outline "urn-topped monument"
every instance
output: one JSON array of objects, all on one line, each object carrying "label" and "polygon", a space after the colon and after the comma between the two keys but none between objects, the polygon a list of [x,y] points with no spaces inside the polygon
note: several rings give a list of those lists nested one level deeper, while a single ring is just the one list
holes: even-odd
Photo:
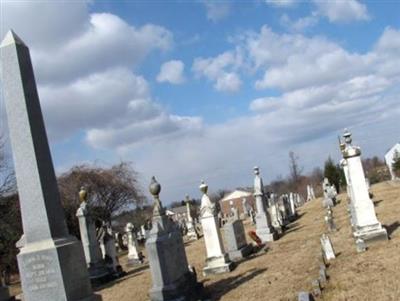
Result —
[{"label": "urn-topped monument", "polygon": [[206,260],[206,264],[203,270],[204,275],[214,274],[228,272],[233,269],[233,263],[229,259],[228,254],[225,253],[220,230],[218,223],[218,214],[215,203],[211,201],[207,194],[208,190],[208,186],[203,180],[199,188],[203,195],[201,199],[200,217],[206,249],[207,256]]},{"label": "urn-topped monument", "polygon": [[256,165],[254,168],[255,179],[254,177],[254,196],[256,200],[256,206],[257,210],[256,219],[256,235],[260,238],[262,242],[267,242],[275,240],[277,237],[277,235],[273,228],[271,224],[271,220],[265,207],[266,202],[265,201],[265,197],[262,178],[261,178],[259,169]]},{"label": "urn-topped monument", "polygon": [[199,292],[201,285],[197,284],[196,275],[189,270],[187,259],[181,234],[178,229],[174,224],[166,215],[159,196],[161,190],[161,186],[153,176],[148,188],[154,199],[154,205],[152,223],[152,228],[146,241],[146,249],[148,253],[148,257],[153,284],[149,292],[150,299],[153,301],[180,300],[192,300]]},{"label": "urn-topped monument", "polygon": [[368,243],[375,240],[385,240],[388,238],[386,230],[377,219],[373,202],[371,199],[369,194],[364,172],[361,161],[361,151],[360,147],[352,145],[352,134],[346,129],[343,135],[345,142],[345,147],[342,152],[343,156],[347,163],[348,180],[351,184],[352,210],[353,208],[352,222],[354,222],[354,232],[353,234],[356,239],[360,238],[361,239]]}]

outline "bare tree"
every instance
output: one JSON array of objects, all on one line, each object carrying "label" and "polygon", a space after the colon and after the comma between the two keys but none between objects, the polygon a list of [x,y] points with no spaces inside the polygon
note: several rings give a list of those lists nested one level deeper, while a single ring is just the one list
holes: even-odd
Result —
[{"label": "bare tree", "polygon": [[290,151],[289,154],[289,165],[290,177],[290,181],[293,185],[295,188],[299,183],[300,181],[302,176],[303,168],[299,166],[299,157],[292,151]]},{"label": "bare tree", "polygon": [[4,197],[11,194],[16,191],[16,185],[15,174],[11,162],[11,158],[7,155],[6,150],[6,140],[4,135],[0,135],[0,198]]},{"label": "bare tree", "polygon": [[83,185],[88,190],[88,205],[92,210],[94,218],[103,220],[109,222],[117,215],[126,210],[132,210],[136,207],[145,203],[145,199],[141,191],[138,179],[138,174],[132,167],[130,163],[122,162],[109,168],[105,168],[96,166],[82,165],[73,167],[68,171],[60,176],[58,180],[61,198],[66,214],[68,226],[75,235],[79,235],[77,220],[75,216],[75,213],[79,205],[78,192]]}]

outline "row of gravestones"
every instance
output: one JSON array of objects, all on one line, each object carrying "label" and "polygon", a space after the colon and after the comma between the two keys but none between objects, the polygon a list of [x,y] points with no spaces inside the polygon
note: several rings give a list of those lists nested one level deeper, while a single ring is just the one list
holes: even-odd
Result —
[{"label": "row of gravestones", "polygon": [[[387,231],[378,220],[376,215],[373,201],[369,192],[369,183],[365,176],[361,159],[361,151],[360,147],[352,145],[352,134],[346,129],[343,135],[344,142],[340,141],[340,148],[343,158],[340,163],[344,173],[347,185],[348,211],[353,234],[356,244],[357,252],[363,252],[367,250],[367,246],[375,242],[388,239]],[[320,268],[319,273],[319,279],[312,281],[313,293],[303,292],[299,293],[298,301],[305,301],[313,300],[313,297],[319,297],[322,293],[321,289],[326,285],[327,278],[326,269],[332,259],[335,259],[335,253],[330,239],[327,234],[323,234],[321,238],[321,243],[323,263]],[[327,210],[325,217],[325,221],[328,232],[333,232],[338,230],[334,222],[332,207],[336,205],[336,201],[337,193],[335,187],[325,178],[323,184],[324,197],[323,201],[323,205]]]},{"label": "row of gravestones", "polygon": [[[116,274],[121,272],[116,255],[114,238],[108,227],[100,227],[98,232],[87,208],[85,191],[80,191],[81,204],[77,212],[81,231],[82,243],[69,234],[62,208],[39,100],[28,48],[14,32],[9,31],[0,46],[1,72],[5,104],[20,201],[24,235],[17,244],[20,250],[17,256],[22,288],[25,301],[66,301],[78,300],[85,301],[102,299],[93,293],[90,278],[98,279],[111,272]],[[187,259],[181,234],[176,226],[167,216],[159,198],[161,187],[153,176],[149,189],[154,198],[152,225],[145,242],[153,282],[149,294],[151,300],[198,299],[202,286],[197,282],[195,270],[188,265]],[[243,226],[240,221],[236,220],[226,226],[225,230],[232,239],[227,239],[229,254],[225,252],[221,237],[216,207],[207,194],[208,187],[204,182],[199,186],[203,194],[201,202],[201,222],[207,254],[206,262],[203,271],[204,275],[230,271],[234,267],[231,260],[244,255],[247,251]],[[277,238],[277,232],[272,226],[270,214],[268,210],[259,169],[255,167],[254,193],[257,205],[256,224],[256,233],[263,243]],[[283,197],[288,199],[289,209],[287,220],[293,220],[296,216],[296,203],[294,193]],[[132,233],[132,227],[128,224],[127,228],[129,245],[135,247],[135,239]],[[7,300],[8,294],[1,285],[0,300]],[[131,248],[131,258],[136,261],[139,255]],[[109,262],[109,267],[103,265],[105,257]],[[298,200],[297,206],[302,202]]]}]

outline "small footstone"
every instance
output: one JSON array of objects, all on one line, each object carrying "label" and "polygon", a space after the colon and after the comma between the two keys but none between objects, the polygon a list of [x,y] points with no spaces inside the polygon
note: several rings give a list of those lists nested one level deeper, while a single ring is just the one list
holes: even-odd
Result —
[{"label": "small footstone", "polygon": [[312,295],[308,292],[300,292],[298,295],[298,301],[314,301],[314,299]]},{"label": "small footstone", "polygon": [[358,253],[361,253],[366,251],[367,249],[367,247],[363,239],[358,238],[356,241],[356,248]]},{"label": "small footstone", "polygon": [[325,286],[327,281],[326,267],[324,265],[320,265],[319,275],[319,279],[320,285]]},{"label": "small footstone", "polygon": [[321,295],[322,294],[321,289],[320,283],[318,279],[314,280],[312,282],[313,293],[313,296],[317,297]]}]

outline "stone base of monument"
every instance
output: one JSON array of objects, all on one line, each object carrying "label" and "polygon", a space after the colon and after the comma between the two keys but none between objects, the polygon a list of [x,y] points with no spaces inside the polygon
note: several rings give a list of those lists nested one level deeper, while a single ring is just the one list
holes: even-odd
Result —
[{"label": "stone base of monument", "polygon": [[246,245],[238,250],[230,251],[228,252],[228,256],[231,261],[238,261],[248,256],[253,253],[253,246],[249,244]]},{"label": "stone base of monument", "polygon": [[7,301],[12,300],[10,296],[8,287],[4,286],[0,286],[0,301]]},{"label": "stone base of monument", "polygon": [[189,228],[187,234],[188,241],[189,240],[197,240],[201,237],[199,235],[194,228]]},{"label": "stone base of monument", "polygon": [[129,256],[127,262],[126,266],[130,267],[143,264],[144,262],[143,256],[139,256],[138,258],[129,258]]},{"label": "stone base of monument", "polygon": [[352,235],[357,239],[362,239],[365,243],[367,246],[374,243],[374,242],[381,241],[387,241],[388,239],[388,235],[386,229],[382,227],[380,223],[375,225],[363,227],[355,227],[355,231]]},{"label": "stone base of monument", "polygon": [[20,271],[22,288],[26,300],[51,300],[53,296],[58,296],[63,299],[73,301],[94,300],[95,296],[93,295],[86,266],[82,264],[85,260],[82,245],[80,242],[73,237],[58,239],[50,239],[33,243],[27,243],[21,248],[17,258]]},{"label": "stone base of monument", "polygon": [[276,232],[275,232],[269,228],[263,228],[259,229],[256,229],[256,233],[259,238],[261,239],[262,243],[269,242],[277,240],[278,236]]},{"label": "stone base of monument", "polygon": [[216,274],[226,273],[232,271],[234,268],[234,263],[230,261],[229,261],[227,253],[222,256],[218,257],[211,257],[206,259],[206,265],[203,269],[203,274],[204,276]]},{"label": "stone base of monument", "polygon": [[168,285],[164,285],[161,287],[157,287],[153,286],[149,292],[149,296],[151,301],[195,301],[199,300],[199,297],[203,295],[203,287],[202,283],[197,282],[197,278],[195,274],[189,271],[186,275],[177,281]]},{"label": "stone base of monument", "polygon": [[98,264],[100,265],[93,265],[90,267],[88,269],[90,281],[92,285],[97,286],[107,282],[111,280],[111,275],[108,270],[103,264]]}]

